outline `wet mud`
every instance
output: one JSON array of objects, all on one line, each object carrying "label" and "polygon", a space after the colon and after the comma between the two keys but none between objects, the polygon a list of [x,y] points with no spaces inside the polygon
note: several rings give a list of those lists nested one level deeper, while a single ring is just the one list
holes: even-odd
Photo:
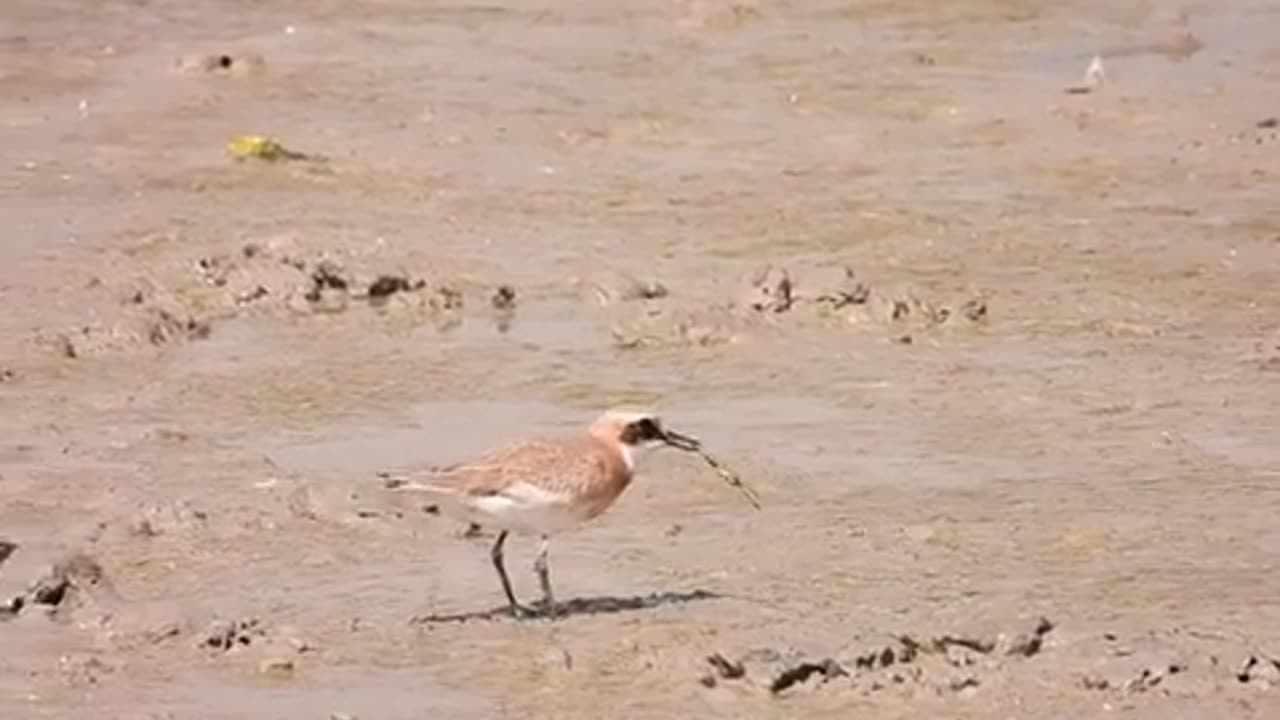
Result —
[{"label": "wet mud", "polygon": [[[1280,215],[1280,46],[1275,3],[1247,0],[1173,8],[1097,1],[529,3],[9,2],[0,39],[0,597],[0,718],[842,717],[1280,717]],[[425,468],[449,466],[528,433],[571,431],[616,404],[647,404],[699,439],[759,497],[759,512],[690,453],[655,453],[614,509],[552,545],[559,612],[554,619],[509,617],[489,561],[493,529],[457,523],[388,487]],[[534,597],[536,539],[511,538],[506,562],[519,597]]]}]

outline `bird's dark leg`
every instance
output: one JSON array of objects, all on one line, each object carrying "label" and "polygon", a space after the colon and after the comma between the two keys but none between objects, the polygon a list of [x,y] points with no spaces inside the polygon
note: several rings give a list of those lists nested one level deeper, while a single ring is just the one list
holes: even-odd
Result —
[{"label": "bird's dark leg", "polygon": [[538,576],[544,596],[544,614],[550,617],[556,616],[556,605],[550,579],[548,559],[549,545],[549,536],[543,535],[540,548],[534,564],[534,569]]},{"label": "bird's dark leg", "polygon": [[508,600],[513,617],[519,618],[528,614],[527,609],[519,605],[516,599],[504,566],[503,555],[503,546],[509,531],[503,530],[499,534],[491,550],[491,557],[495,568],[498,574],[505,595]]}]

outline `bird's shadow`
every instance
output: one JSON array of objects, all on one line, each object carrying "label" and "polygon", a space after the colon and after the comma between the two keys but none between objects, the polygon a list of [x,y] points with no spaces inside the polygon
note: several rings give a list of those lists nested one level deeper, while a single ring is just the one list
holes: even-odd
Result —
[{"label": "bird's shadow", "polygon": [[[537,614],[530,616],[528,620],[562,620],[573,616],[588,615],[615,614],[653,609],[661,607],[687,604],[692,602],[723,598],[723,594],[701,589],[685,592],[659,592],[629,597],[603,596],[570,599],[556,604],[555,615]],[[488,610],[449,614],[429,614],[411,618],[411,624],[462,623],[470,621],[512,619],[510,606],[502,605]],[[540,613],[543,608],[541,604],[534,611]]]}]

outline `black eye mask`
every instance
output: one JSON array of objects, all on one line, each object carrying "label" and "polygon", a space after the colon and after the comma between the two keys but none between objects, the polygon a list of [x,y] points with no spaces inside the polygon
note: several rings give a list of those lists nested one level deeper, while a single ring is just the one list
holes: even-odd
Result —
[{"label": "black eye mask", "polygon": [[704,450],[701,441],[694,437],[663,428],[652,418],[643,418],[625,426],[620,434],[620,441],[629,445],[637,445],[641,443],[656,440],[674,448],[698,454],[724,481],[742,493],[753,507],[759,510],[760,506],[757,494],[742,482],[738,476],[724,467]]},{"label": "black eye mask", "polygon": [[676,448],[688,451],[698,451],[701,447],[701,443],[695,438],[676,432],[663,429],[658,422],[648,418],[644,418],[626,426],[620,436],[622,442],[634,445],[651,441],[659,441]]}]

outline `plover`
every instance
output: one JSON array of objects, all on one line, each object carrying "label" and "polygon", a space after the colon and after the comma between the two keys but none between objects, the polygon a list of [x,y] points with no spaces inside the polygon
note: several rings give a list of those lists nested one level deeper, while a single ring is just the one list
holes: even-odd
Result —
[{"label": "plover", "polygon": [[510,532],[540,537],[541,543],[534,565],[543,592],[543,613],[554,616],[556,607],[550,577],[548,555],[551,536],[589,522],[609,508],[632,481],[641,451],[652,447],[669,446],[700,454],[727,482],[741,490],[757,509],[755,494],[702,450],[700,440],[665,428],[654,413],[610,410],[598,417],[582,434],[526,441],[493,451],[474,462],[435,471],[426,481],[396,481],[388,486],[401,490],[428,494],[444,513],[462,521],[492,527],[500,530],[490,554],[513,617],[526,617],[536,613],[517,601],[503,562],[503,546]]}]

